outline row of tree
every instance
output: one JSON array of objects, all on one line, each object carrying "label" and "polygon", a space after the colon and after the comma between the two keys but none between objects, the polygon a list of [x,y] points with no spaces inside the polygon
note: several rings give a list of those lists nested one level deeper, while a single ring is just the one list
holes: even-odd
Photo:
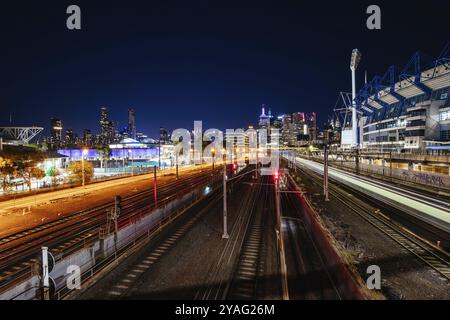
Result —
[{"label": "row of tree", "polygon": [[[38,165],[44,161],[46,157],[45,153],[38,149],[30,148],[17,148],[5,150],[0,153],[0,172],[1,186],[2,190],[7,191],[11,190],[14,186],[13,179],[22,179],[24,184],[31,190],[33,179],[39,180],[47,176],[51,178],[54,185],[60,173],[56,167],[51,167],[44,171]],[[80,183],[84,177],[86,184],[94,177],[94,170],[92,164],[87,161],[77,161],[70,163],[67,169],[70,183]],[[109,155],[110,151],[104,150],[102,153],[102,159],[107,159],[106,153]]]},{"label": "row of tree", "polygon": [[45,177],[45,172],[40,168],[37,165],[45,159],[45,155],[40,151],[36,149],[26,148],[28,149],[21,149],[13,152],[11,151],[3,151],[0,155],[0,172],[3,190],[9,190],[12,186],[9,181],[10,177],[17,178],[21,178],[31,191],[32,178],[41,179]]}]

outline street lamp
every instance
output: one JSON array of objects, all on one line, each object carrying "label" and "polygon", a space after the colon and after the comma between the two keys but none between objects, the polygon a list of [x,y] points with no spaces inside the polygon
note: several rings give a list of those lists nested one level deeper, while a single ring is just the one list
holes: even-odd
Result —
[{"label": "street lamp", "polygon": [[130,149],[128,150],[129,156],[129,157],[131,160],[132,176],[134,176],[134,168],[132,154],[132,150]]},{"label": "street lamp", "polygon": [[227,169],[226,160],[226,156],[225,149],[223,149],[223,233],[222,238],[227,239],[229,238],[229,235],[227,229],[227,182],[226,167]]},{"label": "street lamp", "polygon": [[176,178],[178,181],[179,175],[178,160],[178,151],[175,152],[176,162]]},{"label": "street lamp", "polygon": [[215,149],[213,148],[211,149],[212,163],[212,175],[214,175],[214,167],[215,153]]},{"label": "street lamp", "polygon": [[85,171],[84,158],[88,151],[88,149],[82,149],[82,186],[85,186]]}]

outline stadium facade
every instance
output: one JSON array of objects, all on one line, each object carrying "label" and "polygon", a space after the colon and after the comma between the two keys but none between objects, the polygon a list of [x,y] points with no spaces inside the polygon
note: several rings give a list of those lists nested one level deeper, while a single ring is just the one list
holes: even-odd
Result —
[{"label": "stadium facade", "polygon": [[403,69],[398,69],[394,66],[390,67],[383,76],[376,76],[359,91],[355,99],[358,108],[362,115],[359,121],[359,136],[361,147],[367,149],[406,152],[424,152],[432,150],[450,150],[450,41],[436,60],[426,59],[421,53],[415,53]]}]

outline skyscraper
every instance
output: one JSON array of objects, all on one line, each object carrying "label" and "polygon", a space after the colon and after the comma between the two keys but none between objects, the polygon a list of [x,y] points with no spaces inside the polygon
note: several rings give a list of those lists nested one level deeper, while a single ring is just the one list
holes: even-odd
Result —
[{"label": "skyscraper", "polygon": [[162,145],[163,144],[168,144],[169,142],[169,137],[168,133],[165,129],[164,127],[160,127],[160,139],[159,139]]},{"label": "skyscraper", "polygon": [[281,143],[286,146],[290,146],[292,138],[291,139],[292,133],[292,118],[291,114],[286,114],[281,116]]},{"label": "skyscraper", "polygon": [[93,144],[93,142],[91,130],[87,129],[84,129],[83,132],[83,142],[84,146],[86,146],[91,147]]},{"label": "skyscraper", "polygon": [[317,119],[316,114],[315,112],[305,113],[305,124],[307,125],[309,138],[310,143],[311,143],[316,140],[317,140]]},{"label": "skyscraper", "polygon": [[308,138],[307,129],[307,127],[305,123],[305,114],[302,112],[297,112],[292,114],[292,123],[290,135],[291,136],[290,143],[291,146],[299,146],[303,145]]},{"label": "skyscraper", "polygon": [[136,139],[136,133],[135,116],[135,112],[133,109],[129,109],[128,112],[128,136],[133,139]]},{"label": "skyscraper", "polygon": [[106,145],[112,143],[114,140],[114,135],[115,135],[113,122],[109,119],[108,113],[108,109],[106,107],[102,107],[101,109],[100,116],[100,125],[101,129],[100,142],[101,144]]},{"label": "skyscraper", "polygon": [[56,118],[51,118],[50,125],[50,144],[52,149],[57,149],[61,147],[62,141],[62,131],[63,129],[61,120]]},{"label": "skyscraper", "polygon": [[270,125],[270,110],[268,115],[267,113],[266,115],[265,111],[265,107],[266,107],[264,104],[260,107],[262,107],[261,115],[259,117],[259,128],[262,129],[268,129],[268,128]]},{"label": "skyscraper", "polygon": [[75,137],[74,133],[72,129],[68,128],[65,133],[65,137],[64,146],[66,148],[71,148],[75,146]]}]

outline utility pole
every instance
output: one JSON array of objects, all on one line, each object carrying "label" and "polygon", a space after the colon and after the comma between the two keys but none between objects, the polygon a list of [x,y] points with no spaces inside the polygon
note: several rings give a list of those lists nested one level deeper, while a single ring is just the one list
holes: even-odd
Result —
[{"label": "utility pole", "polygon": [[215,149],[213,148],[211,149],[212,163],[212,176],[214,176],[214,172],[215,156]]},{"label": "utility pole", "polygon": [[177,151],[175,155],[176,157],[176,178],[178,181],[179,177],[178,164],[178,153]]},{"label": "utility pole", "polygon": [[155,164],[154,169],[153,189],[154,193],[154,203],[156,209],[157,206],[157,179],[156,166]]},{"label": "utility pole", "polygon": [[115,205],[112,218],[114,223],[114,228],[115,236],[117,236],[118,226],[118,217],[120,216],[121,206],[121,198],[120,196],[116,196],[115,199]]},{"label": "utility pole", "polygon": [[256,155],[256,174],[255,172],[256,176],[256,180],[258,180],[258,175],[259,159],[259,149],[257,144]]},{"label": "utility pole", "polygon": [[160,171],[161,169],[161,140],[159,140],[158,156],[158,165]]},{"label": "utility pole", "polygon": [[289,300],[289,296],[287,276],[287,269],[285,257],[284,243],[283,238],[281,220],[281,208],[280,197],[279,184],[279,180],[278,175],[275,179],[275,199],[276,204],[277,220],[276,229],[278,237],[280,252],[280,259],[282,290],[282,296],[283,300]]},{"label": "utility pole", "polygon": [[360,172],[360,160],[359,149],[358,147],[355,151],[355,164],[356,174],[359,174]]},{"label": "utility pole", "polygon": [[392,149],[390,152],[390,161],[389,159],[390,163],[390,178],[392,181]]},{"label": "utility pole", "polygon": [[325,201],[329,201],[328,188],[328,149],[326,145],[325,144],[324,151],[324,191]]},{"label": "utility pole", "polygon": [[85,150],[82,150],[82,186],[85,186],[85,171],[84,160]]},{"label": "utility pole", "polygon": [[230,238],[229,237],[227,229],[227,182],[226,167],[226,163],[224,159],[223,176],[223,233],[222,238],[226,239]]}]

